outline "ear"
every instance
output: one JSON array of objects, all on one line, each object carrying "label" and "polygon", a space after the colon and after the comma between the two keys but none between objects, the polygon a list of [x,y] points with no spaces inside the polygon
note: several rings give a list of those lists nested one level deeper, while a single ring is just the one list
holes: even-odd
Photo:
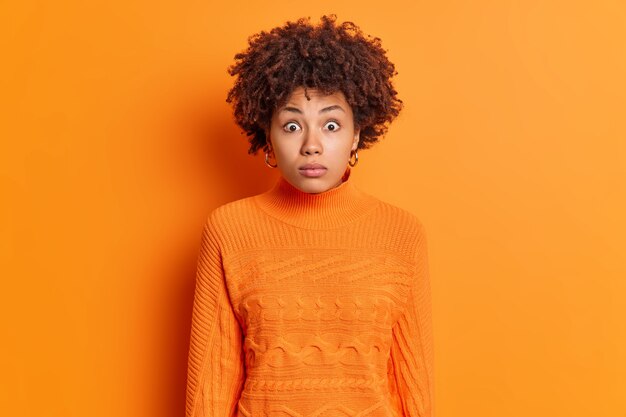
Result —
[{"label": "ear", "polygon": [[266,138],[266,142],[270,151],[273,151],[273,147],[271,141],[270,133],[269,129],[266,129],[265,132]]},{"label": "ear", "polygon": [[355,151],[357,150],[360,139],[360,129],[356,129],[358,130],[355,130],[354,140],[353,143],[352,150]]}]

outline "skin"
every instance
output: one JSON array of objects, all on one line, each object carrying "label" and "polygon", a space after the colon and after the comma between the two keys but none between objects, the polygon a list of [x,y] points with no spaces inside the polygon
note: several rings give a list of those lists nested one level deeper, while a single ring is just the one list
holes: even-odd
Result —
[{"label": "skin", "polygon": [[[352,110],[341,91],[325,96],[315,89],[307,89],[311,101],[304,96],[304,87],[298,87],[292,93],[286,103],[273,111],[270,128],[267,132],[270,160],[274,159],[282,176],[295,187],[307,193],[320,193],[342,185],[342,178],[348,166],[352,151],[356,151],[358,146],[360,131],[354,127]],[[307,163],[320,163],[328,169],[320,177],[306,177],[300,173],[299,167]],[[331,106],[339,106],[336,108],[321,112],[319,111]]]}]

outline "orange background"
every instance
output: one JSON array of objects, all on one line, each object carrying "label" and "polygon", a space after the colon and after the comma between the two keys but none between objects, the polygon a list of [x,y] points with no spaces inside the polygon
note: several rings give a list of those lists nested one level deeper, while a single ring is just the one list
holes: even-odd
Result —
[{"label": "orange background", "polygon": [[264,166],[262,155],[248,156],[247,141],[233,121],[225,96],[233,81],[225,70],[252,34],[307,15],[317,22],[322,13],[336,13],[339,21],[352,20],[368,34],[380,37],[399,73],[395,84],[406,107],[378,147],[360,153],[353,179],[366,191],[418,214],[428,229],[433,290],[437,417],[626,416],[626,5],[619,1],[486,1],[380,2],[235,2],[75,1],[55,2],[16,1],[0,3],[1,78],[0,227],[1,279],[0,416],[176,416],[184,414],[184,394],[196,257],[204,218],[217,205],[267,190],[277,174]]}]

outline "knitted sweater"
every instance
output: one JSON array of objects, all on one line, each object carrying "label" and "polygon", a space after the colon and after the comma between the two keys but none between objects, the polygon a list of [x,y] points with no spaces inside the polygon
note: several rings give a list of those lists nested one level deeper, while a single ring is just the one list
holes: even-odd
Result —
[{"label": "knitted sweater", "polygon": [[433,350],[431,300],[425,227],[414,214],[361,191],[349,177],[337,187],[318,194],[309,194],[293,186],[282,177],[266,192],[222,205],[209,214],[204,225],[197,269],[188,364],[186,417],[433,417]]}]

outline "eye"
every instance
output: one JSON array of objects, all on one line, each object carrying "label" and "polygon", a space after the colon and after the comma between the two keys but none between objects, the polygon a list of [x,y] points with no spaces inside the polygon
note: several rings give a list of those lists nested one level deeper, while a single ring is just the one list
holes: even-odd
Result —
[{"label": "eye", "polygon": [[340,127],[339,123],[335,121],[329,121],[327,124],[328,127],[329,125],[329,130],[332,131],[337,131]]},{"label": "eye", "polygon": [[299,126],[294,122],[289,122],[282,127],[285,129],[285,127],[288,132],[293,132],[297,130]]}]

